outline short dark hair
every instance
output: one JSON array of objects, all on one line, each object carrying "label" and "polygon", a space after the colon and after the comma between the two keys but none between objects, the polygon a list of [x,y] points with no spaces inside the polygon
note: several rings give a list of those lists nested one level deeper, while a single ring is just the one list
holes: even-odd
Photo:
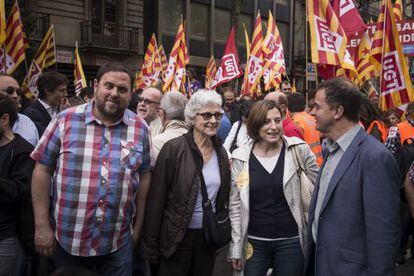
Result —
[{"label": "short dark hair", "polygon": [[248,118],[251,110],[251,108],[255,102],[254,101],[253,99],[241,99],[239,103],[240,107],[239,112],[239,118],[237,119],[241,120],[242,118],[243,117]]},{"label": "short dark hair", "polygon": [[289,85],[291,84],[287,81],[285,80],[281,82],[279,86],[280,89],[282,89],[282,85],[285,84],[285,85]]},{"label": "short dark hair", "polygon": [[79,97],[83,98],[82,99],[86,96],[87,98],[92,99],[94,96],[94,88],[90,86],[86,86],[88,87],[83,88],[79,94]]},{"label": "short dark hair", "polygon": [[288,107],[289,111],[294,112],[301,112],[305,110],[306,106],[306,100],[304,96],[300,93],[292,93],[287,96],[288,102]]},{"label": "short dark hair", "polygon": [[53,93],[58,87],[59,86],[68,84],[68,81],[66,76],[56,71],[48,71],[41,74],[38,79],[37,85],[39,93],[38,97],[41,99],[45,99],[46,97],[46,91],[50,93]]},{"label": "short dark hair", "polygon": [[277,106],[275,102],[271,100],[261,100],[255,103],[254,103],[250,111],[247,123],[247,131],[250,137],[255,141],[260,141],[261,139],[259,134],[260,130],[266,122],[267,112],[272,109],[277,109],[282,117],[282,114],[281,109]]},{"label": "short dark hair", "polygon": [[8,96],[3,94],[0,94],[0,116],[1,118],[4,114],[8,114],[9,116],[9,127],[12,128],[18,117],[18,110],[16,105],[12,99]]},{"label": "short dark hair", "polygon": [[362,96],[357,86],[350,81],[344,78],[334,78],[320,84],[317,91],[323,90],[325,91],[326,101],[331,107],[335,108],[341,106],[343,107],[344,111],[343,113],[344,117],[353,122],[359,122],[359,110],[361,106]]},{"label": "short dark hair", "polygon": [[230,92],[234,94],[235,96],[236,94],[235,88],[234,90],[232,87],[228,86],[221,89],[221,93],[224,97],[224,93],[226,92]]},{"label": "short dark hair", "polygon": [[99,82],[104,74],[108,73],[109,72],[121,72],[126,73],[129,77],[130,78],[131,90],[132,91],[134,87],[134,79],[130,69],[125,65],[123,63],[117,62],[107,62],[100,67],[97,73],[96,80]]}]

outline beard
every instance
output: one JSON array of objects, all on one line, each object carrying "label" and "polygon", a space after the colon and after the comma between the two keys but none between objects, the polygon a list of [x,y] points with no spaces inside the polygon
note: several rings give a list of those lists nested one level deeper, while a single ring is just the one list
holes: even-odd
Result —
[{"label": "beard", "polygon": [[118,106],[114,108],[111,108],[106,105],[107,101],[96,98],[95,97],[95,102],[97,110],[104,116],[108,119],[112,120],[116,120],[122,117],[123,114],[126,108],[122,108],[119,104],[119,101],[117,102]]}]

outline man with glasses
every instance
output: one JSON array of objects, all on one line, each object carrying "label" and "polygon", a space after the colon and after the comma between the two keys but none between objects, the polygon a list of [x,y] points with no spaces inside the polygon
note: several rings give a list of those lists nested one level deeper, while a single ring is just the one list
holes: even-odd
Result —
[{"label": "man with glasses", "polygon": [[148,123],[151,135],[154,136],[160,134],[163,126],[162,121],[157,110],[160,104],[161,100],[163,96],[162,92],[156,87],[149,87],[144,89],[138,99],[137,114]]},{"label": "man with glasses", "polygon": [[410,138],[414,139],[414,101],[407,105],[406,114],[406,120],[390,128],[388,136],[384,145],[394,154],[403,146],[406,141]]},{"label": "man with glasses", "polygon": [[[14,133],[18,134],[35,147],[39,140],[38,132],[35,125],[30,118],[25,115],[18,113],[18,117],[14,124],[12,129]],[[21,93],[19,84],[14,78],[8,75],[4,74],[0,74],[0,93],[9,96],[13,101],[16,105],[17,109],[19,110],[21,109],[20,98]]]}]

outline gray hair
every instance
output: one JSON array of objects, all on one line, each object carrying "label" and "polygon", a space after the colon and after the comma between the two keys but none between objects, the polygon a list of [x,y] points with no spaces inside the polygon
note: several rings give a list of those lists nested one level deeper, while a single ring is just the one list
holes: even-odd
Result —
[{"label": "gray hair", "polygon": [[185,117],[184,116],[184,112],[186,105],[188,101],[184,95],[183,93],[176,91],[169,91],[164,94],[160,104],[160,108],[165,112],[167,118],[171,119],[175,119],[184,121]]},{"label": "gray hair", "polygon": [[201,109],[207,105],[210,104],[217,104],[220,108],[221,111],[222,101],[222,99],[220,95],[214,90],[201,89],[197,91],[197,92],[193,94],[187,105],[185,109],[185,118],[186,122],[189,126],[193,126],[195,117],[199,111]]}]

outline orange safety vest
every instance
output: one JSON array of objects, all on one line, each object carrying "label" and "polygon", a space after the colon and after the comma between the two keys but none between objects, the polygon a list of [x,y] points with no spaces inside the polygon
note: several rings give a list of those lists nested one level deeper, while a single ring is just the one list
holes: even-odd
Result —
[{"label": "orange safety vest", "polygon": [[406,120],[396,125],[399,131],[401,140],[401,147],[404,143],[404,142],[410,138],[413,138],[414,140],[414,126],[413,126]]},{"label": "orange safety vest", "polygon": [[320,142],[320,133],[316,129],[316,123],[314,118],[310,115],[304,111],[302,112],[294,113],[292,119],[296,124],[302,131],[305,142],[308,144],[311,150],[315,154],[317,163],[320,167],[323,163],[322,148]]},{"label": "orange safety vest", "polygon": [[374,122],[373,120],[367,130],[368,135],[369,133],[370,135],[374,126],[376,124],[379,131],[381,134],[381,142],[385,143],[388,133],[388,128],[385,123],[379,120],[374,120]]}]

